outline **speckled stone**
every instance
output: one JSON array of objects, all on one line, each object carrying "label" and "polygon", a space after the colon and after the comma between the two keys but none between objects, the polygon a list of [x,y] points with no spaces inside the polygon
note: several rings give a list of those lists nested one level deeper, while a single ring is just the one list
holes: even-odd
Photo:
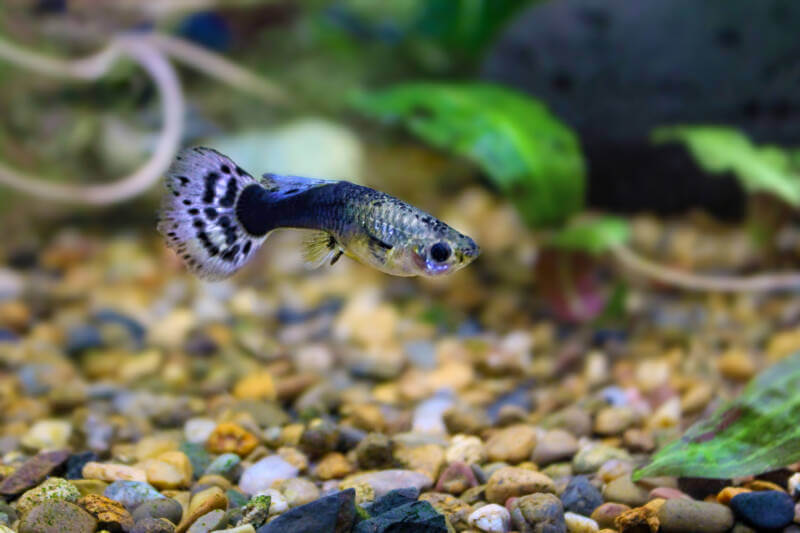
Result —
[{"label": "speckled stone", "polygon": [[88,513],[76,505],[65,501],[47,501],[36,506],[23,516],[19,526],[19,533],[93,533],[97,525],[96,520]]}]

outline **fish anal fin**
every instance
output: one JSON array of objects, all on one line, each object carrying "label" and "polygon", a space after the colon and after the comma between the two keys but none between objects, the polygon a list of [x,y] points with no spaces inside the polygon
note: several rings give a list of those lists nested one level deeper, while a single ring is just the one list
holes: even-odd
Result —
[{"label": "fish anal fin", "polygon": [[337,253],[338,245],[334,237],[328,231],[311,231],[304,240],[303,253],[304,260],[309,267],[314,268],[318,268],[324,264]]}]

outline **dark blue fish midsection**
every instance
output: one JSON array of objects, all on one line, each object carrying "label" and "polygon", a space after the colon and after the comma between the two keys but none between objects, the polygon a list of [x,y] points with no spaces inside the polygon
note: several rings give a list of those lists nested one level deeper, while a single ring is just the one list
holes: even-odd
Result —
[{"label": "dark blue fish midsection", "polygon": [[274,229],[282,227],[323,230],[339,233],[352,224],[357,223],[358,213],[368,212],[379,198],[387,195],[368,188],[347,182],[334,182],[329,184],[325,184],[294,194],[290,191],[272,191],[259,185],[251,185],[243,191],[237,206],[237,215],[246,230],[253,235],[264,235]]}]

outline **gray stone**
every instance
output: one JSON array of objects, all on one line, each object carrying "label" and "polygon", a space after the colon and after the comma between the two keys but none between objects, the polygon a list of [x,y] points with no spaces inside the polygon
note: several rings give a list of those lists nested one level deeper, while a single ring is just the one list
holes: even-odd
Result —
[{"label": "gray stone", "polygon": [[132,514],[134,521],[137,522],[146,518],[164,518],[177,525],[181,521],[183,513],[183,509],[180,503],[170,498],[163,497],[145,501],[137,506]]},{"label": "gray stone", "polygon": [[733,514],[729,508],[720,504],[678,498],[668,500],[659,508],[657,516],[661,526],[660,530],[666,533],[721,533],[730,529],[734,523]]},{"label": "gray stone", "polygon": [[154,487],[145,482],[123,480],[119,480],[110,484],[104,491],[104,496],[122,503],[129,511],[133,510],[146,501],[161,498],[165,498]]}]

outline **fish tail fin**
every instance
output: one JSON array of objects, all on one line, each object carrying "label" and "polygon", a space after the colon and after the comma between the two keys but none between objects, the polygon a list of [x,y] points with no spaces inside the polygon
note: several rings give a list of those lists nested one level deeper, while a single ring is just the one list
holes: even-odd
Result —
[{"label": "fish tail fin", "polygon": [[266,234],[252,235],[247,232],[237,216],[236,207],[242,191],[249,185],[261,183],[239,167],[229,158],[210,148],[197,147],[181,151],[166,175],[166,191],[159,218],[158,229],[166,239],[168,246],[179,255],[189,270],[199,277],[210,281],[223,279],[232,275],[248,262],[266,238]]}]

